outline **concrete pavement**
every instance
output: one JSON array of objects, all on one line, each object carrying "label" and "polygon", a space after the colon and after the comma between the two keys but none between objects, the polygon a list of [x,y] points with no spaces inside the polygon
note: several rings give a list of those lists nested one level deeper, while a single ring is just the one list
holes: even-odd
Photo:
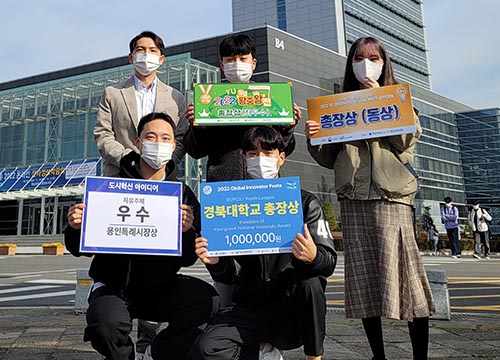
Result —
[{"label": "concrete pavement", "polygon": [[[0,312],[0,360],[57,360],[61,359],[90,360],[102,359],[87,343],[83,343],[82,336],[85,323],[85,315],[75,315],[73,309],[54,308],[12,309],[3,308]],[[431,321],[429,357],[433,359],[500,359],[500,318],[482,314],[453,314],[451,321]],[[325,353],[323,359],[371,359],[371,353],[360,321],[345,319],[342,311],[329,311],[327,322],[327,338],[325,342]],[[411,348],[406,323],[402,321],[384,320],[384,331],[387,359],[412,359]],[[302,350],[298,350],[285,352],[285,359],[290,360],[304,359]]]},{"label": "concrete pavement", "polygon": [[[83,343],[82,338],[85,325],[85,316],[75,314],[72,308],[44,308],[1,308],[0,313],[0,360],[48,360],[69,359],[81,360],[103,359],[87,343]],[[488,314],[461,314],[453,313],[451,321],[431,320],[429,358],[434,359],[500,359],[500,316]],[[325,353],[322,359],[371,359],[371,353],[360,320],[345,319],[342,311],[337,310],[328,312],[327,327],[327,338],[325,342]],[[388,359],[412,359],[411,346],[408,334],[407,324],[402,321],[384,320],[384,334]],[[285,359],[290,360],[304,359],[302,349],[285,352]],[[22,247],[21,254],[41,254],[41,247]]]}]

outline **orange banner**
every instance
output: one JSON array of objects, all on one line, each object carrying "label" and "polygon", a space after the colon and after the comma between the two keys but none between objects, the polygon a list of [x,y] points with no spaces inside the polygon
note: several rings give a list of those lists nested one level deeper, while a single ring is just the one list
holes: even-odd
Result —
[{"label": "orange banner", "polygon": [[416,128],[409,84],[400,84],[312,98],[307,100],[308,119],[318,122],[321,126],[320,131],[313,136],[311,140],[312,146],[326,143],[345,142],[356,140],[389,136],[415,132]]}]

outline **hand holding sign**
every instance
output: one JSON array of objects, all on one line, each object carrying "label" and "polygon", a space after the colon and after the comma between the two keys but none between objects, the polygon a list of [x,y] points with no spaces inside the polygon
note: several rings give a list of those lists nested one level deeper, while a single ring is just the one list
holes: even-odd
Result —
[{"label": "hand holding sign", "polygon": [[305,133],[308,140],[309,139],[320,130],[320,124],[317,122],[313,120],[310,120],[306,121],[306,129]]},{"label": "hand holding sign", "polygon": [[183,204],[181,205],[182,215],[182,232],[185,232],[192,228],[194,217],[193,212],[191,207],[187,205]]},{"label": "hand holding sign", "polygon": [[79,203],[74,205],[69,209],[67,217],[69,225],[75,230],[79,230],[81,227],[82,222],[84,205],[83,203]]},{"label": "hand holding sign", "polygon": [[207,248],[208,246],[208,240],[202,237],[196,238],[195,249],[196,254],[200,260],[201,261],[205,264],[208,265],[214,265],[218,263],[219,261],[219,257],[215,256],[213,257],[209,257]]},{"label": "hand holding sign", "polygon": [[293,127],[297,125],[301,119],[301,110],[297,104],[295,103],[293,103],[294,117],[294,123],[289,126],[292,127]]},{"label": "hand holding sign", "polygon": [[292,253],[297,259],[307,263],[313,262],[316,257],[317,253],[317,248],[315,243],[310,234],[307,224],[304,224],[304,236],[300,232],[295,236],[292,248]]},{"label": "hand holding sign", "polygon": [[194,118],[194,103],[190,103],[187,107],[185,114],[185,117],[187,121],[188,121],[191,126],[193,126]]},{"label": "hand holding sign", "polygon": [[372,88],[376,88],[380,87],[380,84],[376,80],[369,76],[367,76],[366,75],[365,80],[363,83],[363,87],[366,89]]}]

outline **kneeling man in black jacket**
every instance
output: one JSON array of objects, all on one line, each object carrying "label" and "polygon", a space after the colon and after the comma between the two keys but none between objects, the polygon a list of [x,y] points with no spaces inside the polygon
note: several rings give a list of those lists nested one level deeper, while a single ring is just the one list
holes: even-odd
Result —
[{"label": "kneeling man in black jacket", "polygon": [[[196,278],[178,274],[179,268],[193,265],[197,259],[195,251],[195,240],[200,231],[200,205],[191,189],[184,184],[182,204],[182,256],[162,256],[107,254],[95,254],[88,272],[93,281],[87,314],[87,325],[84,335],[84,341],[90,341],[93,347],[107,359],[120,360],[135,360],[134,345],[129,335],[132,329],[132,319],[137,318],[159,322],[168,322],[169,326],[152,342],[151,351],[154,359],[170,358],[175,359],[187,359],[187,354],[199,332],[199,328],[217,311],[219,303],[218,295],[213,287],[205,282]],[[175,147],[174,129],[175,124],[169,115],[162,113],[151,113],[140,119],[135,144],[142,154],[131,152],[121,159],[120,177],[126,178],[175,181],[175,163],[170,159]],[[78,203],[70,209],[68,215],[69,226],[65,229],[65,243],[68,250],[75,256],[93,256],[79,252],[80,231],[84,205]]]},{"label": "kneeling man in black jacket", "polygon": [[[321,359],[325,334],[326,301],[325,290],[328,276],[333,273],[337,258],[332,238],[319,201],[312,193],[301,190],[304,223],[303,232],[296,235],[293,242],[292,253],[285,254],[251,255],[227,257],[207,257],[208,239],[201,237],[196,240],[196,252],[201,261],[205,263],[213,279],[223,283],[236,285],[233,297],[234,306],[224,309],[215,316],[193,346],[190,358],[195,360],[208,359],[268,359],[282,359],[277,348],[284,350],[303,346],[307,360]],[[256,178],[273,178],[278,176],[279,169],[285,161],[285,155],[282,137],[275,129],[265,126],[250,128],[244,135],[242,147],[246,160],[249,177]]]}]

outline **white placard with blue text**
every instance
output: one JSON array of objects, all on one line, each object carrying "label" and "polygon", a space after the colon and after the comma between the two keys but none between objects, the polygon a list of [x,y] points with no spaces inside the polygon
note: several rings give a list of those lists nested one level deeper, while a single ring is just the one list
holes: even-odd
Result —
[{"label": "white placard with blue text", "polygon": [[150,255],[164,255],[181,256],[181,248],[182,225],[181,221],[182,183],[174,182],[98,177],[89,177],[86,180],[83,217],[80,246],[80,251],[90,253],[104,253]]},{"label": "white placard with blue text", "polygon": [[220,256],[283,253],[291,252],[293,240],[297,233],[302,232],[303,222],[300,182],[298,177],[205,183],[201,185],[202,231],[203,236],[208,240],[208,250],[209,256]]}]

